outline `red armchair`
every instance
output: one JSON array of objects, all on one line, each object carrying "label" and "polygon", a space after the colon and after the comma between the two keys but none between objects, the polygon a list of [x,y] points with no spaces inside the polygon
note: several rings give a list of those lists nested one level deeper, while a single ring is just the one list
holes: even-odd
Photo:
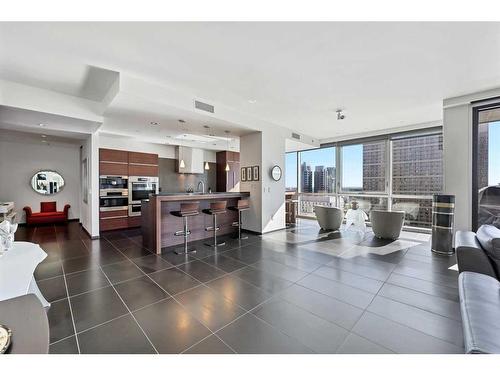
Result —
[{"label": "red armchair", "polygon": [[70,206],[69,204],[66,204],[63,211],[56,211],[56,201],[52,202],[40,202],[40,212],[36,213],[32,213],[31,207],[27,206],[22,209],[26,212],[26,225],[39,224],[43,224],[61,222],[66,222],[68,219],[68,214]]}]

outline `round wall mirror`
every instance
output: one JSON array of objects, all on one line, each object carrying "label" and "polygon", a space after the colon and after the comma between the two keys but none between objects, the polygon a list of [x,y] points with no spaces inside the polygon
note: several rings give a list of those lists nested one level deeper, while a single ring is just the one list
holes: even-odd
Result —
[{"label": "round wall mirror", "polygon": [[46,195],[50,195],[55,194],[62,190],[65,184],[63,177],[57,172],[48,170],[42,170],[37,172],[32,176],[30,184],[34,191],[40,194]]},{"label": "round wall mirror", "polygon": [[281,179],[282,175],[282,171],[280,167],[276,165],[276,166],[273,167],[271,171],[271,175],[273,179],[273,180],[278,181]]}]

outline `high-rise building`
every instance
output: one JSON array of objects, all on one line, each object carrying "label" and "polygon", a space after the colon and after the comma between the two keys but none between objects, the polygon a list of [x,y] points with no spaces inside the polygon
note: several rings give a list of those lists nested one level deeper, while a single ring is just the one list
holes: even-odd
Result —
[{"label": "high-rise building", "polygon": [[309,166],[304,162],[301,165],[301,192],[308,193],[314,192],[313,191],[313,173],[311,167]]},{"label": "high-rise building", "polygon": [[335,191],[336,175],[335,171],[336,171],[335,167],[327,167],[325,170],[325,184],[326,192],[329,193],[334,193]]},{"label": "high-rise building", "polygon": [[385,175],[386,159],[385,142],[375,142],[363,144],[363,191],[368,192],[381,192],[385,191]]},{"label": "high-rise building", "polygon": [[489,123],[483,123],[479,124],[478,131],[478,189],[479,189],[489,186],[488,175],[488,156],[489,148],[488,150],[489,142]]},{"label": "high-rise building", "polygon": [[[392,141],[392,190],[394,195],[419,195],[430,196],[436,193],[442,192],[443,186],[443,139],[442,135],[428,135],[430,136],[415,137],[396,140]],[[432,219],[431,199],[423,199],[395,198],[393,201],[393,209],[400,209],[406,211],[406,224],[424,227],[430,227]]]},{"label": "high-rise building", "polygon": [[316,166],[314,172],[314,180],[313,191],[316,193],[320,193],[325,192],[325,170],[324,166]]}]

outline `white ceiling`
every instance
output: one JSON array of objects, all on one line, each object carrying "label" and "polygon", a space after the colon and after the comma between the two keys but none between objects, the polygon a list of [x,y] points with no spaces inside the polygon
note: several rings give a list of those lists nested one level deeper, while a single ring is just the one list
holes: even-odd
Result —
[{"label": "white ceiling", "polygon": [[[442,99],[500,86],[500,23],[243,23],[0,23],[0,78],[99,101],[110,82],[97,79],[89,88],[89,67],[97,67],[127,74],[225,105],[234,110],[317,138],[324,139],[438,120],[442,118]],[[121,115],[148,120],[142,104],[128,103],[124,109],[107,112],[104,124],[116,122]],[[337,121],[335,111],[338,107],[345,110],[346,120]],[[172,129],[179,124],[166,121]],[[167,117],[169,110],[158,108]],[[234,133],[238,132],[238,125],[233,123]],[[145,128],[136,124],[135,131]],[[242,127],[239,131],[249,131]]]}]

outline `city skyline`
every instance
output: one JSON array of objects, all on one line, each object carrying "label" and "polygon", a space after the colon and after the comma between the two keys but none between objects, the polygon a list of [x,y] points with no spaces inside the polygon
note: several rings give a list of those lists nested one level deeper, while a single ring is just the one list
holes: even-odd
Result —
[{"label": "city skyline", "polygon": [[[363,145],[359,144],[345,147],[343,147],[343,170],[349,170],[348,174],[344,173],[344,189],[349,190],[348,188],[357,188],[361,189],[363,186]],[[489,161],[487,169],[488,173],[487,180],[489,186],[500,184],[500,126],[500,121],[489,123],[488,130],[488,159]],[[307,165],[310,166],[312,171],[318,166],[329,167],[335,167],[335,152],[332,152],[335,147],[329,147],[325,148],[315,149],[300,152],[300,163],[306,162]],[[298,152],[286,153],[286,166],[285,181],[287,190],[297,190],[297,164]]]}]

